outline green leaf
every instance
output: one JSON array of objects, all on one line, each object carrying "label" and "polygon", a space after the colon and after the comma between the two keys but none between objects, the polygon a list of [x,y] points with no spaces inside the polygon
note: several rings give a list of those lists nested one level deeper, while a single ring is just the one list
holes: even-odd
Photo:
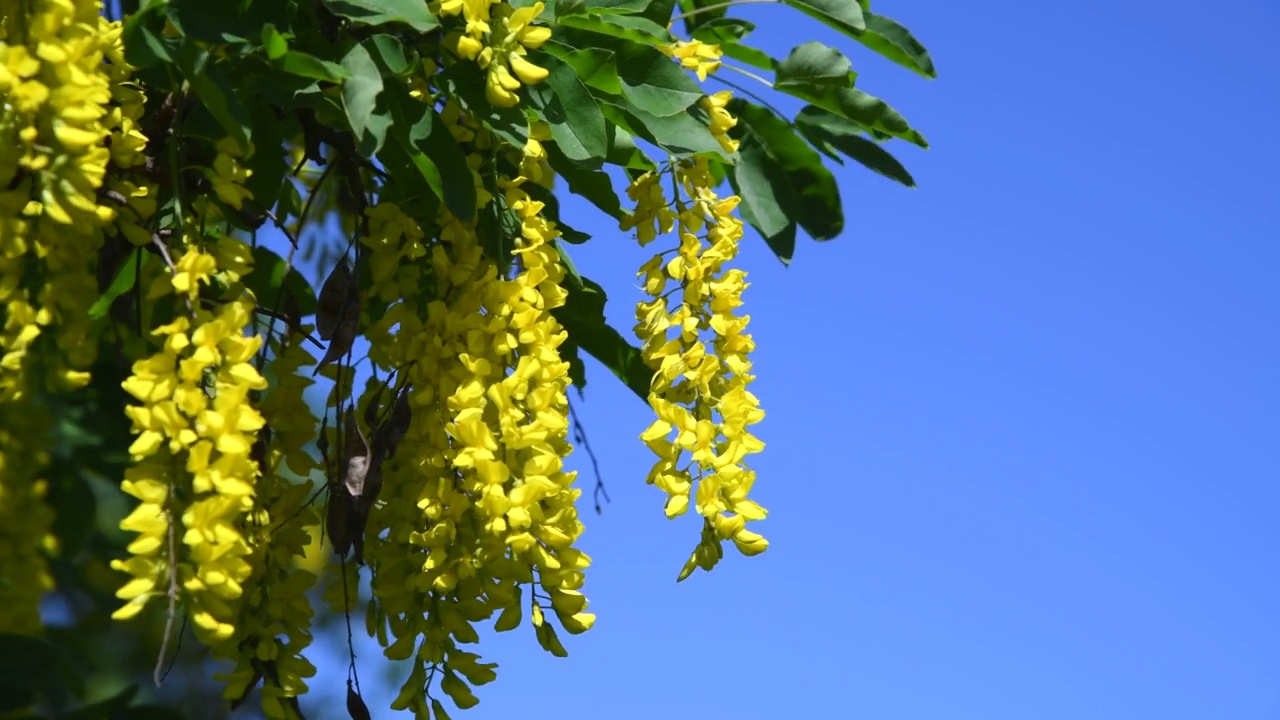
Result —
[{"label": "green leaf", "polygon": [[854,78],[850,61],[840,51],[815,41],[811,41],[798,46],[792,50],[786,59],[776,65],[775,88],[782,89],[788,84],[805,83],[838,85],[844,87],[852,87]]},{"label": "green leaf", "polygon": [[248,155],[251,136],[249,116],[227,75],[219,64],[209,62],[209,54],[193,43],[185,43],[182,48],[178,60],[180,68],[203,105],[226,132],[235,139],[244,153]]},{"label": "green leaf", "polygon": [[577,14],[557,18],[557,24],[564,26],[634,42],[647,46],[671,43],[675,39],[663,26],[642,17],[621,15],[607,15],[601,16]]},{"label": "green leaf", "polygon": [[862,44],[883,56],[928,78],[936,78],[936,72],[929,52],[907,29],[890,18],[870,12],[864,12],[866,31],[857,38]]},{"label": "green leaf", "polygon": [[645,364],[639,350],[626,341],[620,333],[606,323],[604,311],[607,297],[602,286],[582,276],[582,287],[569,286],[565,305],[552,311],[555,316],[568,333],[571,341],[607,367],[639,397],[646,402],[652,382],[653,373]]},{"label": "green leaf", "polygon": [[687,34],[691,35],[700,27],[725,17],[730,5],[722,0],[679,0],[679,5],[685,16],[683,20]]},{"label": "green leaf", "polygon": [[500,273],[505,274],[510,266],[512,259],[512,239],[519,236],[521,232],[521,222],[506,205],[505,198],[500,194],[496,194],[492,201],[478,209],[476,232],[485,256],[497,263]]},{"label": "green leaf", "polygon": [[284,36],[282,36],[273,24],[269,23],[263,26],[262,33],[262,39],[263,47],[267,55],[268,59],[273,60],[283,57],[288,50],[288,43]]},{"label": "green leaf", "polygon": [[245,161],[251,173],[244,183],[245,188],[251,192],[254,203],[261,208],[270,209],[274,207],[279,197],[284,175],[287,171],[283,142],[285,125],[297,125],[291,118],[284,123],[276,116],[275,109],[261,98],[250,95],[249,109],[255,140],[255,152]]},{"label": "green leaf", "polygon": [[758,231],[783,264],[789,264],[794,254],[796,238],[795,205],[790,186],[777,163],[770,158],[760,142],[753,136],[747,135],[740,142],[738,163],[731,169],[730,180],[734,191],[741,199],[739,209],[744,219]]},{"label": "green leaf", "polygon": [[619,197],[612,184],[610,176],[605,172],[584,167],[575,163],[565,156],[555,144],[546,146],[549,164],[561,178],[565,180],[571,192],[585,198],[598,208],[615,219],[620,219],[624,216]]},{"label": "green leaf", "polygon": [[633,105],[624,102],[620,107],[609,104],[601,105],[607,117],[632,131],[637,135],[669,152],[682,157],[700,154],[713,154],[728,161],[731,157],[711,133],[706,123],[696,118],[688,111],[665,117],[655,116]]},{"label": "green leaf", "polygon": [[615,95],[621,94],[622,87],[612,51],[599,48],[587,48],[575,50],[559,43],[549,42],[543,46],[543,50],[555,55],[572,67],[582,82],[603,92]]},{"label": "green leaf", "polygon": [[121,267],[107,289],[95,302],[88,311],[89,318],[98,319],[106,316],[115,300],[135,286],[138,266],[142,259],[142,249],[135,247]]},{"label": "green leaf", "polygon": [[593,15],[618,14],[634,14],[642,12],[650,5],[650,0],[587,0],[583,6]]},{"label": "green leaf", "polygon": [[124,22],[123,35],[126,62],[139,69],[151,67],[161,62],[172,63],[178,49],[179,39],[164,36],[165,17],[163,13],[164,5],[156,4],[129,18]]},{"label": "green leaf", "polygon": [[879,144],[863,136],[846,121],[824,110],[811,105],[803,108],[796,118],[796,126],[812,144],[832,156],[839,161],[839,157],[831,154],[837,151],[846,155],[869,169],[909,187],[916,187],[914,179],[901,162]]},{"label": "green leaf", "polygon": [[735,98],[727,109],[740,120],[733,133],[757,141],[790,188],[794,211],[787,213],[815,240],[828,240],[836,237],[843,231],[844,221],[842,205],[834,176],[824,167],[821,157],[793,129],[789,123],[763,107]]},{"label": "green leaf", "polygon": [[369,48],[375,60],[379,61],[384,68],[393,75],[400,76],[408,74],[414,69],[414,65],[410,60],[402,43],[395,36],[387,34],[377,34],[368,39]]},{"label": "green leaf", "polygon": [[924,148],[928,147],[927,141],[921,133],[911,127],[903,116],[881,99],[854,88],[795,82],[777,89],[800,98],[858,124],[867,130],[902,139]]},{"label": "green leaf", "polygon": [[531,107],[540,113],[550,127],[552,137],[559,149],[572,160],[599,168],[608,149],[604,117],[596,101],[571,65],[548,53],[535,53],[530,56],[530,61],[547,69],[550,75],[543,82],[528,88]]},{"label": "green leaf", "polygon": [[461,221],[470,221],[476,214],[477,199],[474,177],[461,148],[450,132],[444,120],[428,104],[411,101],[403,88],[396,85],[396,91],[387,93],[393,121],[393,134],[408,154],[437,197],[441,198],[451,213]]},{"label": "green leaf", "polygon": [[327,9],[335,15],[348,18],[367,25],[379,25],[396,22],[403,23],[421,32],[427,32],[440,26],[436,16],[429,11],[426,3],[419,0],[321,0]]},{"label": "green leaf", "polygon": [[615,121],[622,114],[618,108],[606,108],[602,105],[602,110],[612,122],[606,127],[610,138],[609,150],[606,159],[608,163],[631,170],[648,171],[656,169],[654,162],[635,144],[632,134]]},{"label": "green leaf", "polygon": [[288,73],[302,77],[332,82],[340,82],[351,77],[350,73],[344,66],[321,59],[313,55],[298,51],[289,50],[272,63],[273,67]]},{"label": "green leaf", "polygon": [[212,43],[241,43],[254,44],[261,40],[263,27],[268,24],[287,29],[292,26],[289,10],[285,3],[273,2],[245,2],[223,3],[206,0],[170,0],[166,3],[156,3],[152,6],[161,7],[168,19],[184,37]]},{"label": "green leaf", "polygon": [[851,37],[855,38],[865,30],[865,24],[864,15],[861,7],[850,0],[781,0],[786,4],[830,26]]},{"label": "green leaf", "polygon": [[290,266],[286,261],[274,252],[262,246],[253,249],[253,269],[242,278],[246,288],[253,292],[260,306],[277,311],[283,311],[284,307],[277,299],[283,299],[283,294],[291,295],[297,303],[298,309],[303,316],[314,314],[317,308],[317,296],[315,291],[298,269]]},{"label": "green leaf", "polygon": [[342,59],[342,66],[351,76],[344,81],[342,88],[343,106],[351,128],[358,139],[362,135],[376,107],[377,97],[384,88],[382,76],[367,50],[361,44],[353,44]]},{"label": "green leaf", "polygon": [[726,17],[716,17],[698,25],[692,33],[692,38],[708,43],[736,42],[742,40],[755,30],[756,24],[743,19]]},{"label": "green leaf", "polygon": [[635,43],[622,43],[615,58],[622,87],[622,96],[649,114],[660,117],[676,116],[704,96],[701,87],[676,64],[656,49]]},{"label": "green leaf", "polygon": [[676,5],[676,0],[650,0],[644,10],[639,13],[640,16],[649,20],[664,28],[668,26],[671,22],[673,11]]}]

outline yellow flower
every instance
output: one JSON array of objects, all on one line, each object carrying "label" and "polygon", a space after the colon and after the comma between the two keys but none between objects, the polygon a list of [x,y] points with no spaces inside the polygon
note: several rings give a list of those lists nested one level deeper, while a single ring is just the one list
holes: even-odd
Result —
[{"label": "yellow flower", "polygon": [[[678,200],[674,224],[680,242],[669,259],[661,252],[639,269],[649,300],[637,304],[635,332],[642,341],[642,356],[655,373],[649,400],[658,418],[640,437],[658,458],[646,479],[668,495],[664,510],[669,519],[685,513],[692,504],[704,521],[700,541],[679,575],[680,580],[697,568],[711,569],[722,556],[721,543],[730,539],[743,554],[755,555],[767,548],[767,540],[745,527],[747,523],[765,518],[765,510],[747,497],[756,477],[744,461],[764,447],[748,428],[764,419],[757,398],[745,389],[754,378],[747,355],[755,346],[745,331],[749,318],[735,314],[747,285],[744,271],[726,266],[736,257],[744,226],[733,214],[739,199],[717,197],[714,180],[704,158],[676,165],[676,178],[689,200]],[[636,227],[641,245],[653,241],[655,219],[661,228],[666,201],[651,174],[635,180],[628,192],[638,205],[623,227]],[[727,94],[704,99],[713,116],[728,102]],[[681,293],[669,301],[667,285],[679,282]]]},{"label": "yellow flower", "polygon": [[678,60],[683,68],[694,71],[700,81],[705,81],[708,74],[713,73],[720,68],[722,54],[717,44],[707,44],[695,39],[687,41],[680,41],[658,47],[662,52],[672,58]]}]

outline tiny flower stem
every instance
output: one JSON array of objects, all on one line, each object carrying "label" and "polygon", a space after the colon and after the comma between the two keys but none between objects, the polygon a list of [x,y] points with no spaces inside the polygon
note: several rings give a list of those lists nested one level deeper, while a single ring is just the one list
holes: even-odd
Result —
[{"label": "tiny flower stem", "polygon": [[722,63],[721,68],[730,70],[752,79],[772,89],[775,86],[770,81],[754,73],[732,65]]}]

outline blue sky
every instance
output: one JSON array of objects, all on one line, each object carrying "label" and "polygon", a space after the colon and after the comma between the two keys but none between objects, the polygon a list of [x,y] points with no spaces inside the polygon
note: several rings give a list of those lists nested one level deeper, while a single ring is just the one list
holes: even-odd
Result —
[{"label": "blue sky", "polygon": [[[543,654],[529,629],[483,640],[485,658],[500,663],[498,682],[478,689],[481,705],[454,718],[841,718],[878,719],[1280,718],[1280,521],[1280,281],[1280,140],[1270,128],[1280,111],[1280,7],[1267,0],[1226,2],[912,2],[877,0],[873,7],[911,27],[932,51],[941,79],[925,82],[781,6],[748,6],[740,16],[769,22],[762,44],[780,53],[805,40],[820,39],[847,50],[865,89],[888,99],[929,137],[930,151],[893,144],[921,185],[910,191],[853,166],[837,170],[849,219],[846,236],[825,244],[802,240],[792,267],[784,269],[754,235],[744,246],[759,395],[768,414],[758,433],[769,445],[755,464],[771,550],[756,559],[729,555],[717,570],[675,585],[675,574],[698,536],[694,519],[664,520],[661,492],[642,483],[651,458],[636,437],[651,419],[647,408],[598,366],[589,367],[588,398],[580,406],[614,501],[599,518],[586,507],[584,546],[596,559],[586,589],[599,620],[592,632],[567,640],[568,660]],[[633,272],[646,254],[586,209],[574,225],[599,236],[574,254],[580,268],[612,291],[611,320],[630,328]],[[382,661],[372,647],[361,655],[366,676]],[[321,668],[341,688],[339,659]]]}]

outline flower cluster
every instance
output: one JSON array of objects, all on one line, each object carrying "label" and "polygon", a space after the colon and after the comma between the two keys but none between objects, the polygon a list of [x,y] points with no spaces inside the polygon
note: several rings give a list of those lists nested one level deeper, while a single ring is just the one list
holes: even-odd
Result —
[{"label": "flower cluster", "polygon": [[[108,144],[112,88],[104,60],[104,47],[111,47],[115,39],[98,14],[98,3],[72,0],[41,0],[30,11],[8,6],[2,14],[7,18],[29,13],[30,23],[7,23],[0,44],[0,135],[0,298],[6,319],[0,337],[0,394],[11,397],[22,392],[16,377],[33,342],[53,326],[54,345],[41,359],[54,367],[48,377],[52,388],[79,387],[89,380],[83,369],[93,360],[95,343],[85,341],[90,328],[86,310],[98,296],[93,264],[101,239],[100,228],[115,218],[112,208],[97,201],[111,155]],[[40,282],[30,286],[24,279],[37,276]]]},{"label": "flower cluster", "polygon": [[[252,569],[246,558],[252,551],[241,529],[243,515],[253,510],[255,484],[259,471],[251,452],[256,434],[265,421],[249,402],[249,392],[266,388],[266,383],[251,362],[262,339],[243,335],[253,309],[249,303],[237,300],[210,311],[198,306],[152,332],[162,343],[158,352],[136,362],[123,388],[140,403],[125,409],[138,435],[129,450],[137,465],[131,469],[125,490],[142,501],[122,527],[140,533],[130,548],[132,557],[112,564],[136,578],[116,594],[127,603],[114,614],[121,619],[136,615],[151,597],[164,590],[165,583],[180,583],[198,636],[213,646],[236,633],[236,602]],[[194,301],[200,283],[207,282],[218,268],[213,256],[193,245],[176,262],[171,287],[188,302]],[[176,549],[175,536],[184,549]]]},{"label": "flower cluster", "polygon": [[547,77],[548,71],[525,58],[527,51],[541,47],[551,36],[550,28],[531,24],[546,9],[542,1],[517,9],[506,3],[493,0],[442,0],[439,11],[441,15],[462,15],[465,20],[465,28],[450,35],[452,46],[459,57],[474,61],[487,72],[486,97],[497,107],[514,107],[519,101],[515,93],[523,83],[531,85],[539,83]]},{"label": "flower cluster", "polygon": [[[740,551],[751,556],[765,550],[768,541],[745,527],[746,522],[765,518],[765,510],[747,497],[756,477],[744,460],[764,446],[748,429],[764,417],[757,400],[746,388],[754,378],[748,355],[755,345],[745,330],[750,317],[736,314],[746,285],[744,272],[727,266],[736,256],[744,225],[733,215],[738,197],[719,198],[714,191],[716,182],[703,159],[677,164],[673,170],[684,197],[676,199],[675,228],[680,242],[674,253],[662,252],[643,265],[639,273],[649,300],[638,303],[636,333],[643,340],[642,355],[655,373],[649,401],[658,417],[640,437],[658,458],[646,479],[668,494],[665,511],[669,518],[686,513],[691,503],[704,520],[702,539],[679,575],[682,580],[697,567],[711,569],[721,557],[721,541],[731,539]],[[657,176],[651,173],[633,183],[636,210],[622,225],[640,228],[641,243],[645,243],[655,218],[661,226],[670,211],[660,193],[653,193]]]},{"label": "flower cluster", "polygon": [[[580,591],[589,558],[573,546],[582,529],[576,509],[575,473],[566,471],[568,366],[557,350],[567,336],[550,312],[565,303],[564,270],[554,243],[560,232],[526,190],[526,183],[550,183],[544,148],[533,138],[518,156],[519,176],[498,180],[499,196],[482,195],[483,211],[508,212],[520,229],[512,250],[513,268],[505,273],[481,248],[476,221],[461,221],[443,208],[439,209],[439,240],[426,255],[413,250],[423,233],[411,219],[386,204],[370,211],[369,263],[376,280],[379,266],[400,258],[399,272],[431,279],[412,292],[403,286],[400,298],[369,331],[371,360],[389,370],[401,368],[394,392],[379,392],[384,401],[404,393],[412,415],[397,453],[382,466],[384,489],[368,523],[366,557],[374,569],[370,632],[384,642],[389,659],[412,659],[412,671],[393,707],[427,713],[431,680],[439,675],[440,689],[462,708],[477,702],[469,687],[493,680],[493,666],[458,648],[479,638],[473,624],[499,613],[498,630],[517,628],[527,607],[540,643],[554,654],[565,652],[542,610],[553,611],[566,631],[583,632],[595,622]],[[492,142],[487,132],[445,110],[455,136],[477,151]],[[546,137],[546,128],[534,128],[533,137]]]},{"label": "flower cluster", "polygon": [[140,113],[140,104],[131,104],[119,37],[120,25],[101,19],[96,0],[37,0],[20,7],[14,2],[0,2],[0,191],[0,511],[5,557],[0,574],[0,631],[37,632],[39,597],[53,585],[43,556],[56,550],[50,528],[53,513],[44,505],[45,483],[39,478],[45,459],[47,409],[35,398],[42,388],[58,392],[85,386],[96,349],[88,309],[99,295],[94,266],[104,227],[116,217],[111,205],[98,202],[109,168],[130,161],[126,151],[138,147],[129,122]]},{"label": "flower cluster", "polygon": [[319,518],[307,502],[313,487],[309,481],[294,483],[285,477],[287,471],[305,478],[317,464],[302,448],[314,437],[317,422],[302,393],[315,382],[299,369],[316,361],[300,344],[301,336],[295,332],[278,340],[267,374],[276,380],[264,394],[259,410],[272,431],[260,431],[254,454],[261,473],[254,495],[254,509],[245,516],[246,537],[252,553],[244,558],[253,572],[243,583],[244,601],[235,634],[221,646],[221,654],[232,657],[236,664],[231,672],[219,678],[227,683],[223,695],[233,699],[244,698],[259,677],[263,682],[262,705],[264,714],[272,719],[293,717],[286,707],[308,689],[304,679],[315,675],[315,667],[301,654],[311,643],[312,608],[306,594],[317,578],[314,572],[296,566],[311,543],[310,529],[318,526]]}]

